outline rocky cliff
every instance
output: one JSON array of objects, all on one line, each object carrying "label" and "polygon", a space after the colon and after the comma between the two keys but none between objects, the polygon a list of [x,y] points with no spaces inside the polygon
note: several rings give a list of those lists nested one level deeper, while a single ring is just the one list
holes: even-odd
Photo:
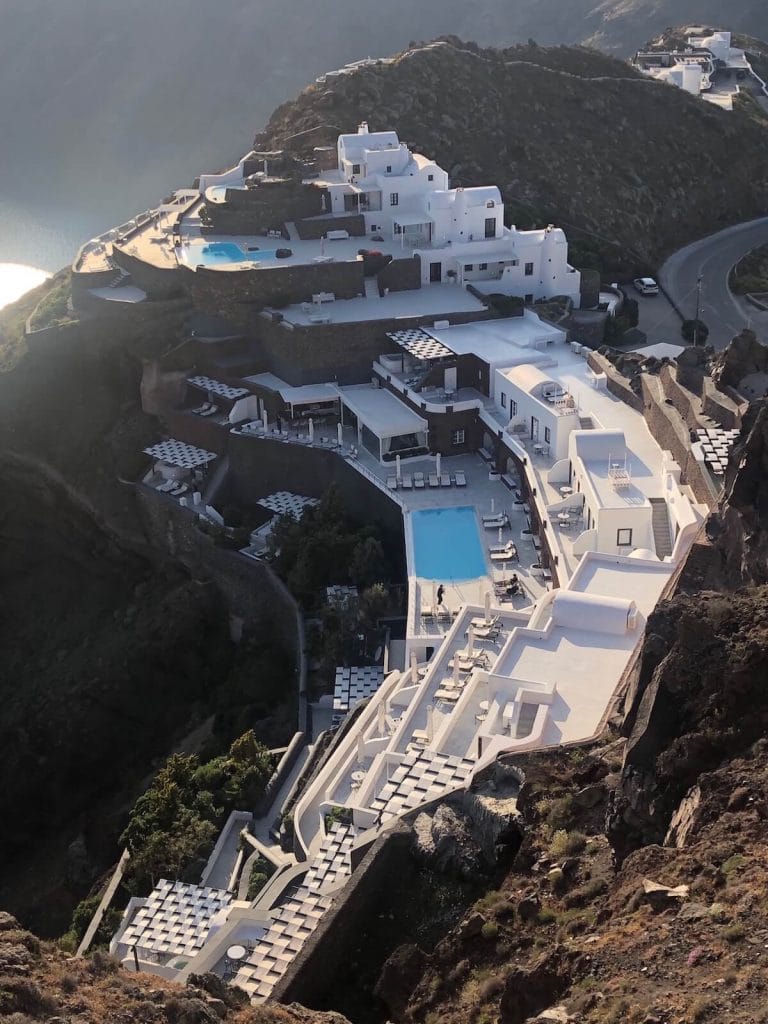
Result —
[{"label": "rocky cliff", "polygon": [[405,52],[392,62],[362,69],[351,75],[310,86],[297,99],[278,108],[256,143],[263,148],[286,148],[309,156],[314,145],[334,143],[337,134],[367,119],[375,129],[396,127],[404,140],[448,169],[456,185],[498,184],[502,188],[509,218],[522,227],[556,222],[567,228],[570,240],[602,251],[612,261],[649,262],[718,227],[762,213],[768,193],[768,179],[762,159],[768,122],[755,102],[746,100],[730,115],[679,90],[649,81],[622,62],[583,48],[523,46],[494,50],[452,39]]}]

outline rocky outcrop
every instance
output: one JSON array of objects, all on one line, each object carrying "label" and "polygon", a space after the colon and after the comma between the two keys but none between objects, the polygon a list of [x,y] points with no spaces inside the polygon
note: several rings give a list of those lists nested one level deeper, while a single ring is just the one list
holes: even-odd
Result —
[{"label": "rocky outcrop", "polygon": [[716,384],[721,387],[737,387],[746,376],[755,373],[763,373],[768,371],[768,347],[760,342],[752,330],[744,329],[717,357],[712,365],[711,374]]}]

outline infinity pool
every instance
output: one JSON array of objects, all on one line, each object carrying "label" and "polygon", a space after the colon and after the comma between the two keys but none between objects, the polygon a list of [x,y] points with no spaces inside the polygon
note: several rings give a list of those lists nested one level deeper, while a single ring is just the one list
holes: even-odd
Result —
[{"label": "infinity pool", "polygon": [[415,573],[418,577],[439,581],[464,581],[478,578],[487,575],[486,561],[480,537],[474,507],[456,507],[416,511],[411,514],[414,566]]},{"label": "infinity pool", "polygon": [[198,246],[190,246],[187,251],[187,262],[193,266],[201,264],[207,266],[250,261],[271,261],[276,259],[276,251],[260,249],[249,251],[232,242],[213,242]]}]

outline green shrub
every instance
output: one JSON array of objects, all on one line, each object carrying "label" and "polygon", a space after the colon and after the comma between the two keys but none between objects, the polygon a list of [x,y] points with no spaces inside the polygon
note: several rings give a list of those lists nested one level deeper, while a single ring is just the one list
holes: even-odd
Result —
[{"label": "green shrub", "polygon": [[545,820],[547,825],[554,829],[565,829],[571,824],[574,816],[573,796],[569,793],[564,796],[546,801],[542,808],[546,807]]},{"label": "green shrub", "polygon": [[482,938],[491,941],[489,940],[494,940],[498,937],[499,931],[499,925],[494,921],[488,921],[483,924],[481,931]]},{"label": "green shrub", "polygon": [[723,936],[728,942],[735,943],[740,941],[746,936],[746,928],[739,922],[735,922],[723,930]]},{"label": "green shrub", "polygon": [[573,856],[583,851],[586,845],[586,837],[582,832],[576,831],[567,832],[563,829],[559,829],[553,835],[550,843],[549,852],[551,856],[557,859],[568,856]]},{"label": "green shrub", "polygon": [[30,327],[35,330],[70,322],[73,318],[68,309],[68,302],[71,296],[71,273],[67,271],[56,276],[53,280],[53,285],[47,293],[40,301],[30,319]]},{"label": "green shrub", "polygon": [[686,342],[701,345],[705,344],[710,330],[702,320],[689,319],[684,321],[681,326],[681,332],[682,336]]}]

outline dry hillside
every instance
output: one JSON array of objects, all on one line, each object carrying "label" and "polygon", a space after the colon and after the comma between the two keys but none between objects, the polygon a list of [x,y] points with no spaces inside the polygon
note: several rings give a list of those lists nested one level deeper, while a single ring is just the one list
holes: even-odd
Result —
[{"label": "dry hillside", "polygon": [[309,87],[296,100],[278,107],[257,144],[311,151],[313,145],[331,143],[339,130],[352,130],[362,118],[374,128],[397,127],[402,138],[449,169],[455,183],[470,185],[493,182],[500,184],[511,214],[520,227],[554,221],[569,228],[573,237],[616,258],[653,262],[693,238],[764,211],[768,193],[768,174],[763,157],[767,123],[758,107],[749,100],[729,115],[676,89],[646,80],[623,63],[588,49],[523,47],[501,50],[482,49],[453,39],[402,54],[395,62],[359,70],[356,74]]}]

